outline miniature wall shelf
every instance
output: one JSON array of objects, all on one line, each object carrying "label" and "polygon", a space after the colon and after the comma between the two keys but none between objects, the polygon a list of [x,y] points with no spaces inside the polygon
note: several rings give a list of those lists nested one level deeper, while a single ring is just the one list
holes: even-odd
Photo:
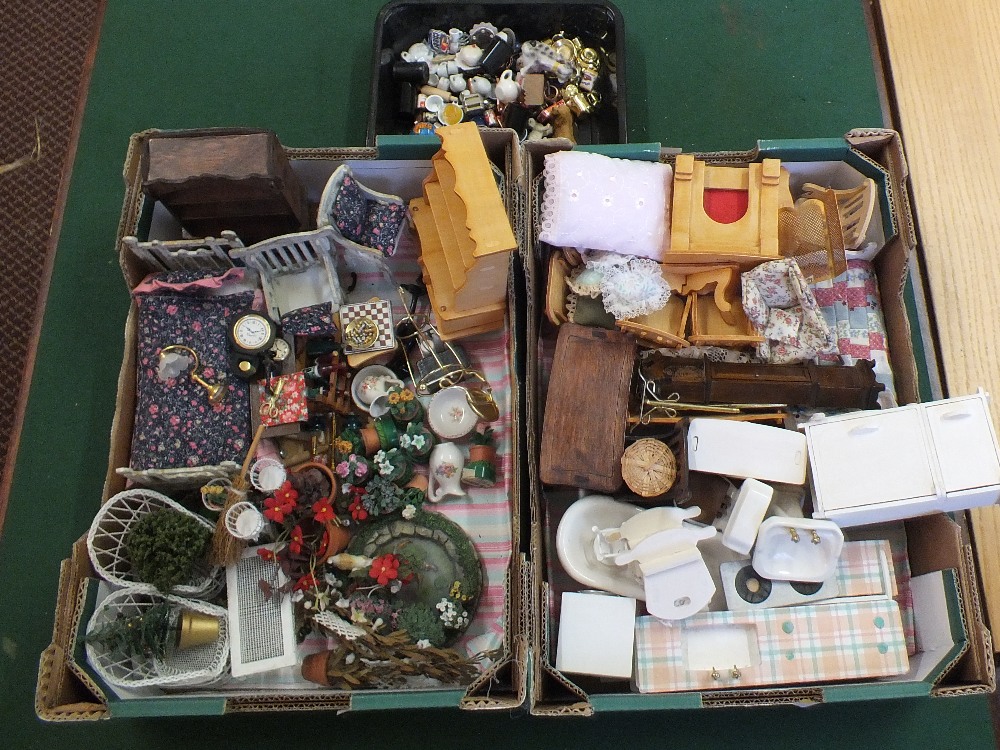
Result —
[{"label": "miniature wall shelf", "polygon": [[471,122],[439,129],[442,147],[433,158],[433,173],[423,182],[423,196],[412,200],[410,208],[421,244],[420,263],[439,331],[446,340],[502,328],[506,310],[507,282],[511,253],[516,249],[516,241],[476,125]]}]

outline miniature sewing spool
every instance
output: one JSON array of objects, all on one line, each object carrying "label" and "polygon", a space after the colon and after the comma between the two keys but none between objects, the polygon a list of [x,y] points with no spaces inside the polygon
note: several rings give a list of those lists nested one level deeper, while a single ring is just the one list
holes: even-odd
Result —
[{"label": "miniature sewing spool", "polygon": [[642,497],[654,497],[667,492],[675,482],[677,475],[677,464],[675,456],[667,445],[661,441],[653,438],[643,438],[630,445],[625,451],[621,460],[623,478],[630,489]]}]

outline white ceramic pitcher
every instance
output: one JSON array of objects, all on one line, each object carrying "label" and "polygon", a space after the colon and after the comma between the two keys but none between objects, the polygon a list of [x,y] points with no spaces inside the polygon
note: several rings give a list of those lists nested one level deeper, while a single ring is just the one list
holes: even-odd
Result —
[{"label": "white ceramic pitcher", "polygon": [[430,455],[427,498],[435,503],[450,497],[462,497],[466,495],[460,484],[461,476],[465,461],[464,454],[459,446],[451,442],[444,442],[435,446]]}]

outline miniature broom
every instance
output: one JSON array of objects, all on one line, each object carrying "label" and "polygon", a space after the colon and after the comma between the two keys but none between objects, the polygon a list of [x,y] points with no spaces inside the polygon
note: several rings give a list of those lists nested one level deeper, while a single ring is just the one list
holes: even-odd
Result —
[{"label": "miniature broom", "polygon": [[240,472],[233,480],[231,486],[227,488],[226,500],[219,516],[211,543],[210,558],[212,563],[223,567],[237,563],[247,542],[233,536],[226,527],[226,515],[231,507],[245,498],[246,494],[248,471],[263,435],[266,426],[262,423],[257,429],[243,463]]}]

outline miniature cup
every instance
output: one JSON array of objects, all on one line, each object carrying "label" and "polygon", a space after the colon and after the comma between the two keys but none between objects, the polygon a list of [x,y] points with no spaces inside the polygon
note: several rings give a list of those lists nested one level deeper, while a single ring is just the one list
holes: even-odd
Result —
[{"label": "miniature cup", "polygon": [[429,112],[438,113],[444,105],[444,99],[439,95],[433,94],[426,97],[424,104],[424,108]]},{"label": "miniature cup", "polygon": [[466,90],[467,84],[465,77],[460,73],[455,73],[449,77],[449,87],[452,92],[457,93]]},{"label": "miniature cup", "polygon": [[449,49],[453,52],[458,50],[462,43],[464,37],[466,36],[464,32],[457,28],[452,28],[448,31],[450,44]]},{"label": "miniature cup", "polygon": [[495,96],[497,100],[506,103],[510,103],[516,101],[520,95],[520,87],[513,78],[513,72],[508,69],[502,73],[495,86]]},{"label": "miniature cup", "polygon": [[464,118],[464,109],[459,105],[452,102],[444,105],[438,113],[438,119],[444,126],[460,124]]}]

